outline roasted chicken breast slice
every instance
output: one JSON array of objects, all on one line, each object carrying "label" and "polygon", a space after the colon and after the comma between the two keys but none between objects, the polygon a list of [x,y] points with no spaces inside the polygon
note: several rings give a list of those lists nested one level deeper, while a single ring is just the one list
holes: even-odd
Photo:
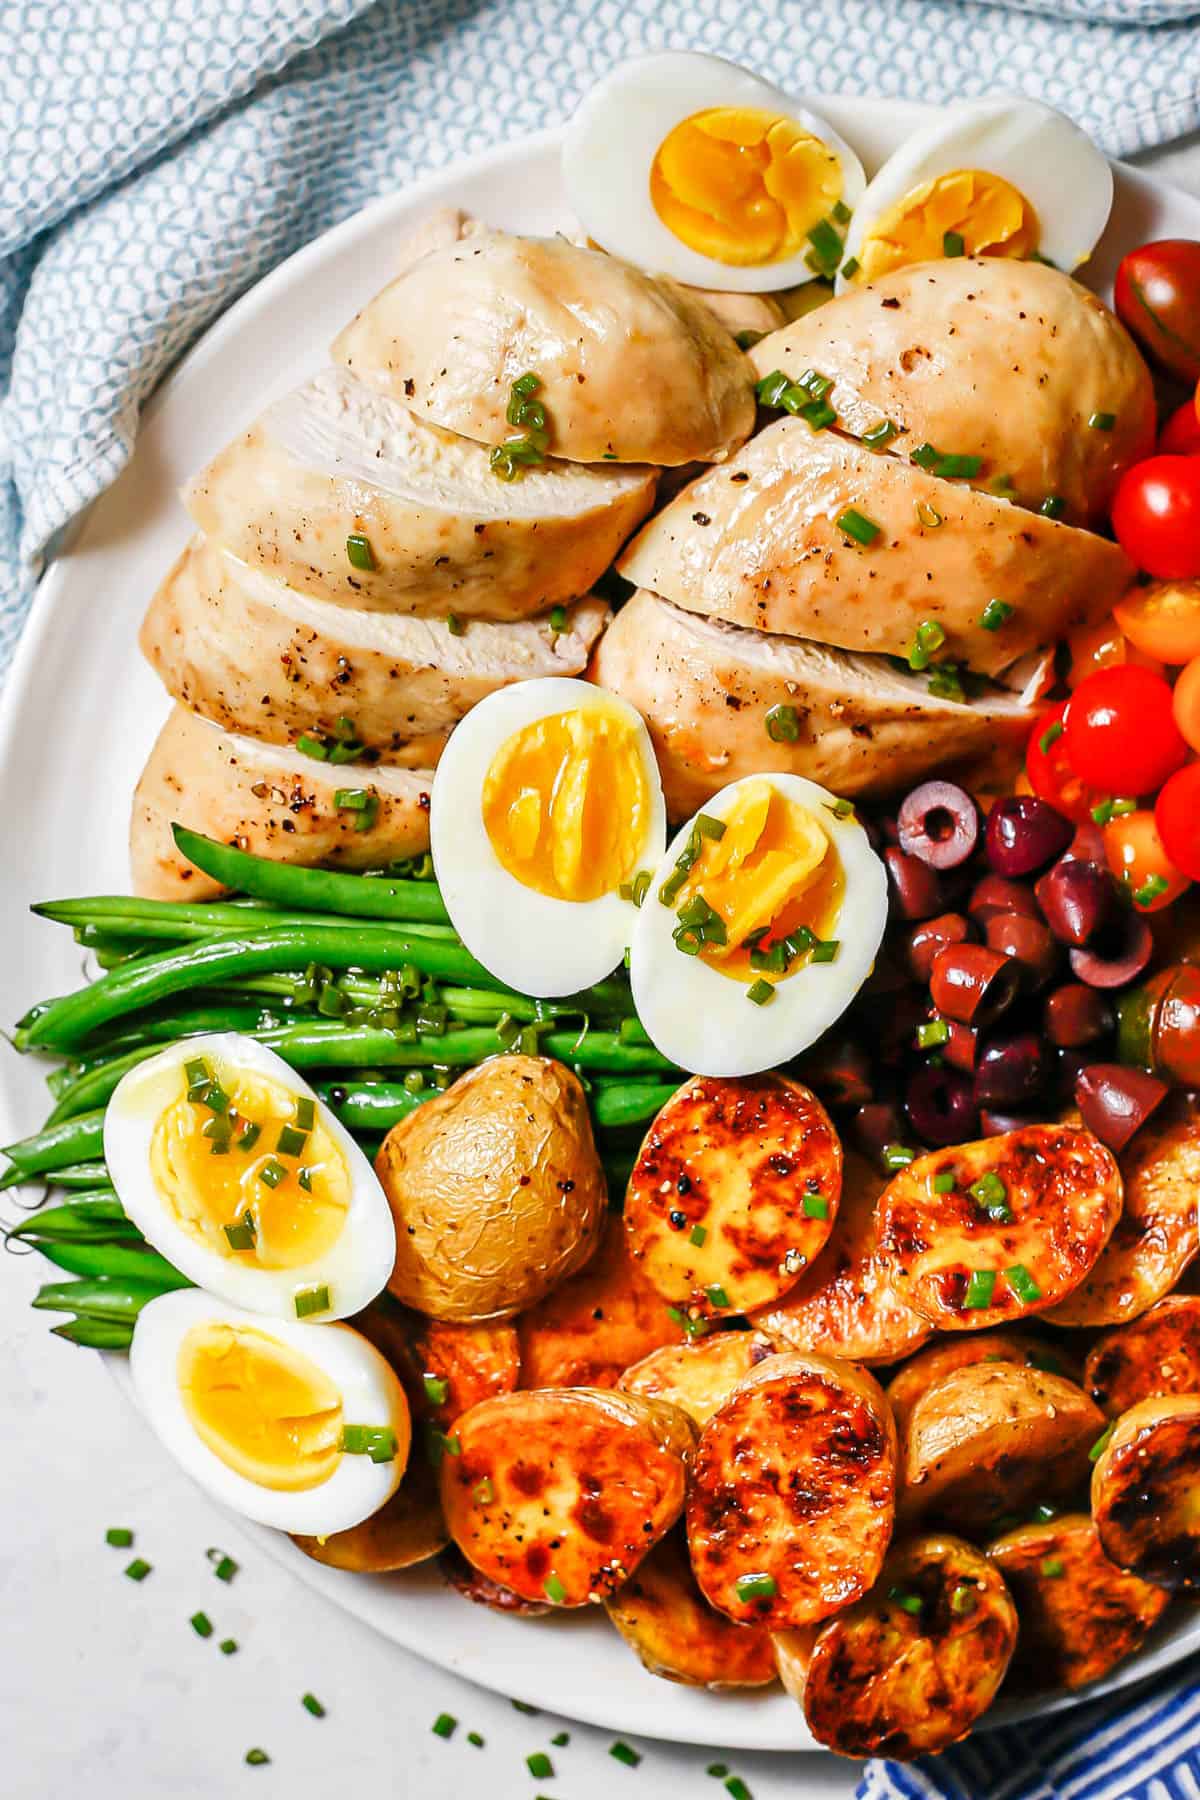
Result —
[{"label": "roasted chicken breast slice", "polygon": [[587,592],[653,502],[656,476],[648,467],[586,466],[551,459],[506,482],[490,469],[487,449],[420,420],[403,405],[332,367],[272,405],[253,426],[224,449],[184,490],[184,501],[199,527],[231,553],[314,596],[358,609],[516,620]]},{"label": "roasted chicken breast slice", "polygon": [[666,278],[656,278],[617,258],[558,238],[519,237],[496,231],[433,251],[405,270],[359,313],[332,345],[333,359],[426,419],[485,445],[497,445],[520,429],[507,417],[513,380],[536,374],[552,454],[575,461],[674,464],[722,459],[749,435],[755,419],[753,370],[704,301]]},{"label": "roasted chicken breast slice", "polygon": [[202,537],[184,551],[153,598],[141,628],[140,648],[174,698],[226,730],[281,744],[292,743],[301,732],[334,733],[339,719],[349,719],[364,749],[392,764],[427,769],[435,763],[451,727],[488,693],[521,679],[581,673],[610,613],[604,601],[587,597],[566,608],[560,630],[546,616],[510,621],[465,620],[453,631],[446,620],[352,609],[314,598],[234,558]]},{"label": "roasted chicken breast slice", "polygon": [[[1008,737],[1023,742],[1037,710],[1018,693],[990,687],[976,699],[962,703],[929,695],[927,676],[896,669],[883,657],[853,655],[800,639],[757,632],[689,613],[642,590],[624,605],[597,646],[591,665],[592,678],[635,704],[647,722],[658,758],[668,809],[674,817],[688,816],[728,783],[750,774],[774,771],[805,775],[841,795],[873,794],[906,787],[936,767],[994,749]],[[768,716],[782,706],[794,712],[795,738],[789,738],[791,714]]]}]

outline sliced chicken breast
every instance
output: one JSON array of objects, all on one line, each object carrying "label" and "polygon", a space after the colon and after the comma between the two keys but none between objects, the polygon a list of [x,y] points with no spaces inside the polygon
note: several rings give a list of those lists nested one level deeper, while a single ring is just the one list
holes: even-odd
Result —
[{"label": "sliced chicken breast", "polygon": [[[980,673],[995,674],[1031,649],[1057,641],[1072,624],[1103,618],[1133,578],[1133,567],[1118,546],[1089,532],[1060,524],[960,483],[939,479],[898,458],[874,453],[828,430],[814,432],[802,418],[786,417],[765,428],[724,467],[707,471],[653,517],[617,561],[621,574],[681,606],[745,626],[812,639],[851,650],[907,656],[919,624],[932,620],[946,633],[940,657],[961,660]],[[984,627],[983,612],[993,598],[1012,608],[998,630]]]},{"label": "sliced chicken breast", "polygon": [[[351,607],[444,616],[450,613],[497,619],[522,618],[587,591],[652,504],[656,477],[648,467],[590,467],[553,460],[527,470],[509,483],[492,472],[482,446],[420,421],[407,408],[355,380],[343,369],[328,369],[269,408],[259,421],[218,455],[184,490],[185,503],[200,528],[235,555],[319,598]],[[350,562],[346,543],[353,534],[366,538],[366,569]]]},{"label": "sliced chicken breast", "polygon": [[292,743],[301,732],[333,733],[339,720],[350,720],[355,736],[371,754],[397,766],[431,768],[451,728],[470,708],[494,689],[531,677],[580,674],[610,614],[603,600],[588,597],[567,607],[559,631],[547,616],[502,623],[464,619],[453,633],[444,620],[355,610],[312,598],[248,566],[203,538],[194,539],[152,599],[140,633],[140,648],[174,698],[223,728],[278,744]]},{"label": "sliced chicken breast", "polygon": [[[929,443],[941,453],[983,457],[976,480],[983,486],[1007,478],[1018,501],[1034,510],[1056,495],[1068,523],[1088,523],[1104,515],[1121,471],[1150,451],[1155,437],[1155,405],[1150,375],[1128,332],[1096,296],[1059,271],[1034,262],[984,256],[913,265],[853,291],[761,340],[750,354],[759,377],[778,369],[794,379],[810,368],[835,382],[828,398],[845,433],[858,437],[888,419],[901,430],[888,448],[902,457]],[[1112,415],[1110,430],[1090,422]]]},{"label": "sliced chicken breast", "polygon": [[[1023,742],[1037,711],[1025,695],[995,688],[967,705],[929,696],[925,677],[898,671],[882,657],[853,655],[810,642],[743,629],[687,613],[642,590],[625,604],[600,642],[592,663],[592,679],[631,702],[644,716],[658,757],[668,811],[675,819],[690,816],[726,784],[756,772],[785,772],[809,777],[839,795],[875,794],[905,788],[932,770],[987,749],[994,755],[1008,737]],[[776,706],[789,708],[786,729],[796,726],[795,740],[770,736],[767,716]]]},{"label": "sliced chicken breast", "polygon": [[614,257],[566,241],[489,232],[420,258],[387,286],[334,341],[333,359],[426,419],[486,445],[497,445],[518,429],[506,418],[512,382],[534,373],[553,455],[577,461],[674,464],[722,459],[750,434],[755,416],[753,373],[745,357],[704,302],[673,282],[653,277]]},{"label": "sliced chicken breast", "polygon": [[[329,864],[348,869],[375,867],[428,849],[428,805],[433,772],[349,764],[332,768],[291,751],[225,732],[177,705],[160,733],[134,793],[129,852],[135,893],[162,899],[201,899],[221,892],[220,886],[189,864],[175,848],[170,828],[174,822],[275,860],[307,865]],[[355,828],[369,813],[336,805],[336,792],[363,790],[374,803],[368,829]]]}]

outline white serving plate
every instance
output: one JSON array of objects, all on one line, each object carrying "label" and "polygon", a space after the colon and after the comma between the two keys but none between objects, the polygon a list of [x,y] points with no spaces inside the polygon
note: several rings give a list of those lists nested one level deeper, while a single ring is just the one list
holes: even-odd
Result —
[{"label": "white serving plate", "polygon": [[[82,959],[65,929],[32,923],[25,908],[36,899],[128,889],[125,843],[131,790],[167,707],[166,697],[136,651],[136,633],[149,596],[189,533],[176,488],[270,400],[325,361],[325,347],[355,309],[391,276],[393,248],[408,227],[434,206],[456,204],[512,230],[549,233],[568,220],[559,175],[557,131],[487,152],[379,201],[297,253],[235,304],[206,334],[147,406],[133,460],[117,483],[93,506],[72,543],[43,581],[0,706],[0,809],[8,852],[0,873],[0,1023],[14,1020],[33,1000],[78,985]],[[589,1613],[530,1622],[501,1617],[462,1600],[426,1569],[389,1577],[353,1576],[313,1564],[279,1534],[260,1531],[262,1546],[306,1583],[401,1645],[481,1685],[615,1731],[737,1749],[814,1749],[798,1707],[779,1692],[713,1695],[667,1683],[646,1673],[606,1620]],[[1088,278],[1104,291],[1123,250],[1151,238],[1200,235],[1200,201],[1119,165],[1113,216]],[[903,101],[825,100],[815,103],[858,149],[869,172],[935,109]],[[46,1109],[39,1065],[5,1054],[0,1062],[0,1142],[36,1129]],[[1144,1652],[1086,1697],[1126,1687],[1200,1649],[1200,1609],[1180,1609]],[[997,1708],[989,1724],[1072,1705],[1074,1696],[1057,1696],[1030,1706]],[[112,1364],[127,1392],[123,1358]]]}]

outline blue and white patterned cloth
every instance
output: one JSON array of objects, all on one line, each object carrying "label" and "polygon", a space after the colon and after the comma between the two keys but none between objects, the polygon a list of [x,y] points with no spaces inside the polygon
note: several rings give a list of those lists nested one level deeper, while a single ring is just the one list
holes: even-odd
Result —
[{"label": "blue and white patterned cloth", "polygon": [[[789,88],[918,97],[970,96],[1003,84],[1064,108],[1114,155],[1162,143],[1200,126],[1200,0],[1019,0],[1011,7],[953,0],[520,0],[0,0],[0,669],[7,665],[43,554],[57,532],[116,476],[131,451],[141,404],[173,362],[229,301],[302,243],[419,172],[563,117],[595,78],[623,56],[670,45],[703,48],[745,62]],[[943,1795],[964,1800],[1200,1800],[1200,1683],[1194,1671],[1143,1691],[1121,1712],[1094,1708],[992,1735],[915,1768],[871,1764],[859,1792],[867,1800]]]}]

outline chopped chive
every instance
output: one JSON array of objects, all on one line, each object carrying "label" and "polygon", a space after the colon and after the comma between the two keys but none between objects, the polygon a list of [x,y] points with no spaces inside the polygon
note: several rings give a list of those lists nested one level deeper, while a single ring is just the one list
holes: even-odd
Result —
[{"label": "chopped chive", "polygon": [[1115,1430],[1116,1421],[1114,1421],[1095,1442],[1089,1451],[1089,1460],[1094,1463],[1098,1461],[1107,1448]]},{"label": "chopped chive", "polygon": [[950,230],[943,233],[943,255],[948,258],[956,258],[965,255],[965,240],[960,233]]},{"label": "chopped chive", "polygon": [[758,1007],[770,1003],[775,996],[775,988],[773,984],[760,977],[749,986],[746,991],[746,998]]},{"label": "chopped chive", "polygon": [[234,1559],[217,1547],[212,1547],[206,1551],[207,1560],[213,1565],[215,1577],[225,1583],[229,1583],[237,1573],[239,1566]]},{"label": "chopped chive", "polygon": [[738,1599],[744,1603],[760,1599],[770,1599],[777,1594],[777,1584],[773,1576],[767,1573],[748,1573],[737,1578],[735,1585],[735,1592]]},{"label": "chopped chive", "polygon": [[719,1762],[715,1762],[707,1766],[706,1772],[710,1777],[714,1777],[720,1779],[724,1779],[729,1773],[728,1765]]},{"label": "chopped chive", "polygon": [[111,1546],[123,1548],[130,1547],[134,1541],[134,1533],[127,1528],[109,1528],[106,1533],[106,1543]]},{"label": "chopped chive", "polygon": [[892,1170],[898,1170],[906,1167],[914,1161],[916,1152],[909,1147],[899,1144],[888,1143],[883,1146],[882,1158],[885,1168]]},{"label": "chopped chive", "polygon": [[977,1603],[977,1593],[974,1587],[968,1582],[959,1582],[953,1590],[950,1599],[951,1611],[960,1616],[966,1615],[974,1611]]},{"label": "chopped chive", "polygon": [[567,625],[567,612],[565,606],[560,604],[555,606],[550,610],[549,621],[550,628],[557,636],[565,632]]},{"label": "chopped chive", "polygon": [[992,598],[987,602],[980,619],[981,627],[990,632],[998,631],[1012,615],[1014,609],[1012,605],[996,598]]},{"label": "chopped chive", "polygon": [[458,1720],[452,1715],[443,1711],[435,1720],[431,1728],[433,1734],[445,1739],[449,1739],[457,1728]]},{"label": "chopped chive", "polygon": [[261,1134],[261,1125],[254,1122],[248,1122],[236,1141],[239,1149],[247,1152],[255,1146]]},{"label": "chopped chive", "polygon": [[273,1156],[265,1162],[258,1172],[258,1179],[265,1185],[272,1189],[277,1188],[286,1176],[286,1170]]},{"label": "chopped chive", "polygon": [[254,1747],[247,1751],[244,1760],[247,1765],[254,1766],[262,1766],[270,1763],[270,1758],[267,1752],[260,1747]]},{"label": "chopped chive", "polygon": [[1169,888],[1169,881],[1160,874],[1156,873],[1148,877],[1146,881],[1133,893],[1133,900],[1137,906],[1148,906],[1157,898]]},{"label": "chopped chive", "polygon": [[731,1795],[732,1800],[752,1800],[751,1792],[743,1780],[737,1776],[729,1776],[725,1782],[726,1791]]},{"label": "chopped chive", "polygon": [[851,256],[842,264],[840,272],[844,279],[851,280],[858,274],[861,265],[856,257]]},{"label": "chopped chive", "polygon": [[[1058,1508],[1050,1503],[1043,1502],[1034,1507],[1032,1517],[1034,1521],[1043,1523],[1052,1521],[1058,1514]],[[1048,1370],[1053,1373],[1058,1371]]]},{"label": "chopped chive", "polygon": [[1116,416],[1113,412],[1092,412],[1087,422],[1089,428],[1103,432],[1111,432],[1115,426]]},{"label": "chopped chive", "polygon": [[334,807],[340,811],[350,811],[356,815],[354,829],[359,832],[369,831],[375,823],[379,809],[379,797],[372,789],[337,789],[334,795]]},{"label": "chopped chive", "polygon": [[447,630],[451,636],[460,637],[464,635],[466,627],[458,615],[450,612],[446,617]]},{"label": "chopped chive", "polygon": [[766,734],[772,742],[796,742],[799,736],[800,724],[798,711],[794,706],[785,703],[772,706],[765,715]]},{"label": "chopped chive", "polygon": [[840,940],[818,940],[812,947],[810,953],[811,961],[815,964],[827,964],[834,961],[840,948]]},{"label": "chopped chive", "polygon": [[239,1647],[236,1640],[229,1638],[220,1641],[219,1649],[222,1654],[228,1656],[236,1653]]},{"label": "chopped chive", "polygon": [[311,1097],[301,1096],[296,1099],[295,1122],[298,1128],[307,1133],[311,1131],[315,1124],[315,1102]]},{"label": "chopped chive", "polygon": [[830,811],[835,817],[842,820],[855,817],[855,806],[851,800],[844,798],[838,798],[833,804],[823,803],[825,809]]},{"label": "chopped chive", "polygon": [[708,1300],[714,1307],[725,1309],[731,1307],[731,1302],[724,1287],[719,1284],[711,1284],[705,1290]]},{"label": "chopped chive", "polygon": [[304,1191],[309,1193],[313,1192],[313,1170],[308,1167],[300,1167],[297,1177],[299,1187]]},{"label": "chopped chive", "polygon": [[514,1710],[529,1716],[538,1716],[538,1709],[530,1704],[513,1698],[510,1703]]},{"label": "chopped chive", "polygon": [[1055,721],[1042,733],[1039,739],[1039,748],[1044,755],[1049,753],[1052,746],[1064,733],[1064,724],[1060,721]]},{"label": "chopped chive", "polygon": [[301,1704],[310,1715],[316,1718],[324,1718],[326,1714],[326,1709],[320,1701],[311,1693],[305,1693],[301,1698]]},{"label": "chopped chive", "polygon": [[1043,500],[1039,509],[1041,515],[1053,520],[1059,519],[1065,510],[1065,499],[1059,495],[1049,494]]},{"label": "chopped chive", "polygon": [[900,427],[890,420],[884,419],[862,434],[861,441],[868,449],[877,450],[884,448],[900,432]]},{"label": "chopped chive", "polygon": [[530,1774],[536,1779],[553,1779],[554,1772],[551,1760],[545,1752],[539,1751],[529,1754],[526,1758],[526,1764]]},{"label": "chopped chive", "polygon": [[196,1634],[202,1638],[206,1639],[212,1636],[214,1628],[208,1616],[201,1610],[192,1615],[189,1622]]},{"label": "chopped chive", "polygon": [[701,1224],[697,1224],[692,1229],[689,1235],[689,1242],[696,1247],[702,1247],[706,1241],[708,1233],[706,1228]]},{"label": "chopped chive", "polygon": [[921,1612],[924,1603],[921,1597],[915,1593],[897,1586],[889,1588],[887,1598],[911,1615],[916,1616]]},{"label": "chopped chive", "polygon": [[360,571],[373,572],[377,566],[370,540],[364,533],[355,532],[348,535],[346,542],[346,554],[351,566]]},{"label": "chopped chive", "polygon": [[622,1741],[618,1740],[611,1745],[609,1751],[610,1756],[629,1767],[637,1767],[642,1759],[641,1754]]},{"label": "chopped chive", "polygon": [[802,1199],[802,1210],[805,1217],[820,1220],[829,1218],[829,1207],[828,1202],[823,1196],[807,1194]]},{"label": "chopped chive", "polygon": [[544,1590],[546,1597],[556,1604],[562,1604],[566,1598],[566,1590],[561,1580],[557,1575],[552,1573],[546,1580],[544,1584]]},{"label": "chopped chive", "polygon": [[339,1448],[346,1454],[367,1454],[372,1462],[377,1464],[394,1460],[398,1448],[395,1432],[391,1427],[358,1425],[343,1425]]},{"label": "chopped chive", "polygon": [[279,1155],[297,1158],[303,1154],[308,1138],[308,1133],[300,1130],[288,1122],[282,1126],[277,1140],[276,1149]]},{"label": "chopped chive", "polygon": [[784,372],[776,370],[756,382],[756,397],[761,404],[770,407],[778,406],[783,395],[790,385],[788,378]]},{"label": "chopped chive", "polygon": [[447,1379],[426,1373],[423,1376],[423,1386],[426,1399],[435,1406],[445,1405],[449,1395],[449,1383]]},{"label": "chopped chive", "polygon": [[329,1287],[323,1284],[309,1288],[297,1290],[294,1295],[295,1316],[300,1319],[329,1310],[331,1305]]},{"label": "chopped chive", "polygon": [[927,619],[920,622],[916,629],[913,643],[908,653],[908,666],[914,670],[921,671],[928,667],[932,654],[943,646],[946,640],[945,629],[935,620]]},{"label": "chopped chive", "polygon": [[925,1049],[937,1047],[946,1043],[951,1035],[948,1022],[941,1018],[930,1020],[919,1025],[916,1033],[918,1047]]},{"label": "chopped chive", "polygon": [[835,521],[837,529],[863,547],[871,545],[880,534],[881,527],[858,509],[852,507],[845,510]]},{"label": "chopped chive", "polygon": [[975,1270],[970,1273],[963,1301],[964,1309],[975,1310],[985,1309],[991,1304],[997,1278],[996,1270]]},{"label": "chopped chive", "polygon": [[851,210],[840,198],[831,209],[831,216],[836,223],[843,225],[848,224],[851,216]]},{"label": "chopped chive", "polygon": [[1007,1190],[1003,1181],[994,1170],[988,1170],[970,1185],[967,1191],[979,1204],[986,1207],[999,1204],[1007,1198]]},{"label": "chopped chive", "polygon": [[956,1184],[955,1175],[950,1171],[944,1171],[935,1176],[933,1182],[933,1192],[940,1194],[947,1194],[954,1191]]},{"label": "chopped chive", "polygon": [[812,247],[812,254],[822,272],[831,273],[836,269],[841,259],[843,248],[842,238],[829,220],[821,219],[807,233],[808,240]]},{"label": "chopped chive", "polygon": [[1018,1263],[1006,1269],[1005,1273],[1009,1286],[1018,1299],[1027,1304],[1034,1302],[1042,1297],[1042,1291],[1036,1281],[1023,1264]]},{"label": "chopped chive", "polygon": [[142,1558],[135,1558],[124,1570],[125,1575],[130,1579],[136,1582],[142,1582],[152,1570],[152,1566]]},{"label": "chopped chive", "polygon": [[1050,1578],[1057,1578],[1065,1575],[1065,1565],[1062,1559],[1058,1557],[1048,1557],[1042,1561],[1040,1566],[1042,1576]]},{"label": "chopped chive", "polygon": [[570,1740],[569,1733],[565,1730],[559,1732],[552,1737],[550,1741],[552,1746],[561,1748],[569,1744]]},{"label": "chopped chive", "polygon": [[467,1739],[468,1743],[475,1747],[480,1748],[484,1747],[485,1741],[481,1734],[476,1731],[470,1731],[467,1735]]}]

